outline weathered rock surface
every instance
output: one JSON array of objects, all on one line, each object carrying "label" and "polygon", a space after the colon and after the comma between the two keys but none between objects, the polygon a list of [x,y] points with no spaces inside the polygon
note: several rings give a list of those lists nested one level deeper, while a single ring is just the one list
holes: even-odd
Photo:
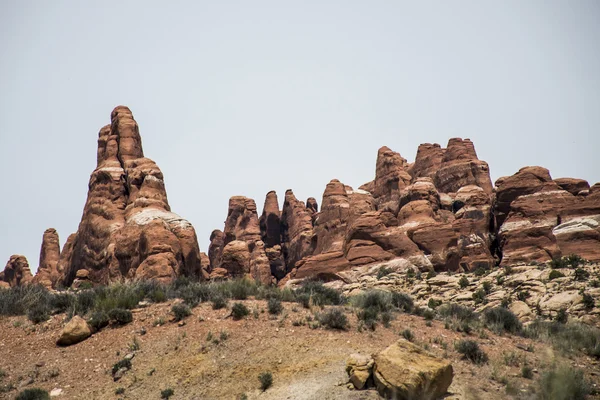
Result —
[{"label": "weathered rock surface", "polygon": [[58,233],[55,229],[49,228],[44,232],[42,242],[40,253],[39,264],[36,274],[33,280],[34,283],[38,283],[48,288],[54,288],[61,279],[61,272],[58,267],[58,263],[60,256],[60,249]]},{"label": "weathered rock surface", "polygon": [[88,195],[81,222],[75,236],[69,238],[61,255],[57,268],[64,270],[63,283],[68,285],[72,283],[78,270],[84,269],[90,272],[90,280],[99,284],[122,279],[155,279],[167,281],[178,275],[201,276],[200,257],[195,230],[190,223],[172,212],[168,203],[162,173],[153,161],[144,157],[138,126],[128,108],[118,105],[111,114],[111,123],[100,130],[98,141],[97,166],[90,178]]},{"label": "weathered rock surface", "polygon": [[82,318],[76,315],[67,323],[60,333],[59,337],[57,340],[57,345],[62,346],[67,346],[75,344],[80,342],[86,339],[91,336],[91,330],[86,321]]},{"label": "weathered rock surface", "polygon": [[346,371],[349,377],[350,381],[356,389],[360,390],[366,388],[371,378],[374,361],[372,358],[361,354],[351,354],[346,362]]},{"label": "weathered rock surface", "polygon": [[441,398],[447,391],[453,379],[453,369],[450,363],[429,354],[419,347],[403,339],[401,339],[374,356],[375,364],[373,370],[374,381],[378,391],[385,399],[401,399],[406,400],[417,399],[432,400]]},{"label": "weathered rock surface", "polygon": [[0,282],[5,282],[4,287],[13,287],[25,285],[31,283],[33,279],[26,256],[20,255],[12,255],[9,259],[5,267],[3,272],[0,272]]}]

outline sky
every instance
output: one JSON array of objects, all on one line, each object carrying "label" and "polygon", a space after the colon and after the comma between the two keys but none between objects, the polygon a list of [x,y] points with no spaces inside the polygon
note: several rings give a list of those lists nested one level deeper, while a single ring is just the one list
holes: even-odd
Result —
[{"label": "sky", "polygon": [[419,143],[446,143],[452,136],[472,139],[480,159],[489,162],[492,180],[515,173],[525,165],[542,165],[555,177],[579,177],[594,183],[600,180],[600,3],[596,0],[560,1],[556,0],[398,1],[147,1],[109,2],[2,0],[0,4],[0,168],[3,172],[0,200],[0,264],[14,254],[26,254],[33,272],[37,269],[43,230],[57,228],[62,246],[68,235],[76,231],[82,215],[90,173],[95,169],[98,130],[110,122],[110,111],[119,104],[130,106],[140,128],[145,155],[155,161],[163,172],[171,209],[194,224],[202,251],[207,251],[211,230],[223,228],[230,196],[243,195],[256,199],[260,214],[267,191],[276,189],[282,206],[285,189],[291,188],[301,201],[313,195],[320,202],[326,183],[335,178],[356,188],[374,177],[377,148],[386,145],[413,162]]}]

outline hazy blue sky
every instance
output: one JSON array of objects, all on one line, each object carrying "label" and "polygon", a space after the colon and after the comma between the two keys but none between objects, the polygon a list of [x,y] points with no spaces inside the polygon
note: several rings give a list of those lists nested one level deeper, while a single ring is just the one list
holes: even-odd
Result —
[{"label": "hazy blue sky", "polygon": [[114,105],[129,105],[139,124],[146,156],[155,160],[164,173],[171,209],[194,223],[202,251],[207,250],[210,231],[222,228],[230,195],[245,195],[256,199],[260,213],[267,190],[277,190],[281,205],[284,191],[290,187],[302,201],[312,195],[320,201],[326,182],[335,177],[355,188],[374,177],[377,148],[385,144],[413,162],[419,143],[436,142],[445,145],[450,137],[472,138],[480,158],[489,162],[493,180],[529,164],[549,167],[553,177],[573,176],[600,182],[600,1],[586,1],[258,1],[128,1],[110,2],[1,0],[0,5],[0,166],[3,176],[0,204],[0,269],[11,254],[26,254],[33,270],[37,269],[42,233],[48,226],[58,229],[62,246],[68,235],[77,229],[85,202],[88,180],[96,162],[96,140],[99,129],[108,122]]}]

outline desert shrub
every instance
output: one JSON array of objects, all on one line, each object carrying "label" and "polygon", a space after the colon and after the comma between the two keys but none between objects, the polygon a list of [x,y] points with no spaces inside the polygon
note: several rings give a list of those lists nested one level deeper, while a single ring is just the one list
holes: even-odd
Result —
[{"label": "desert shrub", "polygon": [[211,298],[212,306],[213,310],[221,309],[227,307],[227,305],[228,301],[226,297],[220,293],[214,293]]},{"label": "desert shrub", "polygon": [[553,258],[550,262],[550,267],[553,269],[566,268],[566,263],[564,259],[562,258]]},{"label": "desert shrub", "polygon": [[173,286],[172,291],[172,297],[182,298],[183,302],[193,308],[202,302],[209,301],[215,294],[214,288],[211,284],[195,283],[184,284],[182,281],[179,286]]},{"label": "desert shrub", "polygon": [[161,391],[161,399],[168,399],[174,395],[174,391],[172,388],[168,388]]},{"label": "desert shrub", "polygon": [[561,324],[566,324],[568,320],[568,314],[566,309],[564,308],[560,308],[562,309],[559,309],[555,317],[555,321]]},{"label": "desert shrub", "polygon": [[257,294],[257,286],[256,282],[249,279],[242,278],[244,279],[237,279],[223,282],[224,290],[228,291],[232,299],[239,300],[246,300],[249,296]]},{"label": "desert shrub", "polygon": [[432,270],[427,273],[426,278],[428,280],[433,278],[437,276],[436,272]]},{"label": "desert shrub", "polygon": [[94,311],[91,315],[87,321],[89,326],[96,332],[109,325],[110,319],[107,313],[103,311]]},{"label": "desert shrub", "polygon": [[388,311],[383,311],[385,312],[381,312],[380,317],[382,323],[384,327],[389,328],[392,320],[393,319],[393,315],[392,312]]},{"label": "desert shrub", "polygon": [[411,313],[414,308],[414,304],[413,300],[411,296],[405,293],[401,292],[392,292],[391,295],[392,296],[391,300],[393,307],[399,310],[407,313]]},{"label": "desert shrub", "polygon": [[244,304],[237,302],[239,303],[234,303],[231,310],[232,316],[234,320],[239,320],[249,315],[249,310]]},{"label": "desert shrub", "polygon": [[258,378],[260,382],[260,389],[265,392],[268,388],[272,386],[273,381],[273,377],[271,372],[264,372],[260,374]]},{"label": "desert shrub", "polygon": [[55,293],[50,297],[50,301],[49,306],[53,313],[62,313],[66,312],[71,309],[77,298],[73,294],[67,293]]},{"label": "desert shrub", "polygon": [[590,392],[590,385],[585,379],[582,370],[572,368],[568,366],[555,367],[543,373],[540,380],[539,387],[539,394],[538,398],[541,400],[584,400]]},{"label": "desert shrub", "polygon": [[482,276],[486,275],[488,271],[484,268],[483,267],[479,267],[474,271],[474,275],[477,276]]},{"label": "desert shrub", "polygon": [[442,302],[441,300],[437,300],[433,298],[430,298],[428,301],[428,307],[431,309],[435,309],[442,304]]},{"label": "desert shrub", "polygon": [[411,342],[413,342],[414,338],[414,335],[410,329],[406,329],[401,332],[401,336],[405,339]]},{"label": "desert shrub", "polygon": [[364,326],[374,331],[379,317],[379,311],[375,308],[371,307],[369,308],[361,309],[357,311],[357,317],[359,321],[361,321]]},{"label": "desert shrub", "polygon": [[551,269],[549,276],[549,280],[552,280],[564,277],[565,275],[561,272],[555,269],[553,269],[552,271]]},{"label": "desert shrub", "polygon": [[460,332],[470,333],[472,329],[472,325],[478,321],[478,315],[470,308],[454,303],[446,304],[440,307],[437,311],[440,316],[445,322],[447,328]]},{"label": "desert shrub", "polygon": [[113,375],[117,373],[120,369],[124,368],[128,370],[132,368],[132,364],[130,359],[122,359],[113,365],[112,369],[112,373]]},{"label": "desert shrub", "polygon": [[109,318],[112,323],[116,325],[125,325],[133,321],[133,317],[131,311],[129,310],[118,308],[114,308],[116,309],[111,309],[108,313]]},{"label": "desert shrub", "polygon": [[0,289],[0,315],[16,316],[17,315],[26,315],[28,310],[37,304],[45,304],[49,303],[50,293],[43,287],[39,285],[25,285],[23,286],[18,286],[7,289]]},{"label": "desert shrub", "polygon": [[458,283],[461,289],[463,289],[469,286],[469,281],[467,277],[463,275],[459,280]]},{"label": "desert shrub", "polygon": [[283,308],[282,304],[280,300],[275,298],[270,298],[268,301],[267,306],[268,312],[271,314],[280,314],[283,309]]},{"label": "desert shrub", "polygon": [[594,308],[595,306],[595,301],[593,297],[593,296],[588,293],[583,293],[582,296],[582,302],[586,310],[590,310]]},{"label": "desert shrub", "polygon": [[487,354],[481,350],[477,342],[470,340],[461,340],[456,343],[455,347],[458,353],[459,353],[465,358],[476,364],[482,364],[487,362],[488,358]]},{"label": "desert shrub", "polygon": [[344,303],[344,299],[340,292],[332,288],[325,286],[322,282],[311,280],[304,282],[302,286],[295,290],[295,294],[298,301],[306,308],[310,306],[311,304],[316,306],[333,305],[340,305]]},{"label": "desert shrub", "polygon": [[589,279],[590,275],[590,273],[584,269],[582,268],[576,268],[574,272],[573,279],[576,281],[585,281]]},{"label": "desert shrub", "polygon": [[48,392],[42,389],[38,388],[33,388],[29,389],[26,389],[20,392],[14,400],[49,400],[50,396]]},{"label": "desert shrub", "polygon": [[380,267],[377,273],[377,278],[378,280],[394,272],[393,271],[393,270],[384,266],[383,266],[381,267]]},{"label": "desert shrub", "polygon": [[521,301],[525,302],[527,298],[531,297],[531,296],[528,290],[522,290],[517,293],[517,298],[520,302]]},{"label": "desert shrub", "polygon": [[125,393],[125,388],[121,387],[119,387],[115,389],[115,395],[121,395]]},{"label": "desert shrub", "polygon": [[359,295],[354,297],[354,301],[356,306],[363,309],[367,309],[371,308],[377,310],[377,312],[389,311],[393,306],[392,301],[392,297],[391,293],[385,291],[379,290],[371,290]]},{"label": "desert shrub", "polygon": [[531,366],[525,365],[524,365],[521,370],[521,376],[526,379],[532,379],[533,377],[533,369]]},{"label": "desert shrub", "polygon": [[505,277],[501,275],[498,275],[496,278],[496,282],[498,286],[502,286],[503,285],[505,281]]},{"label": "desert shrub", "polygon": [[176,321],[180,321],[184,319],[192,314],[191,310],[189,306],[183,303],[179,303],[172,306],[171,311],[173,313],[175,322]]},{"label": "desert shrub", "polygon": [[581,351],[586,354],[592,357],[600,358],[600,329],[584,324],[573,322],[564,324],[562,323],[537,320],[527,326],[523,332],[524,336],[545,341],[551,343],[554,348],[565,353],[573,353]]},{"label": "desert shrub", "polygon": [[320,324],[330,329],[346,330],[348,327],[348,320],[342,309],[338,308],[333,308],[318,314],[317,318]]},{"label": "desert shrub", "polygon": [[596,288],[600,287],[600,280],[596,279],[595,279],[591,281],[590,280],[590,285],[592,288]]},{"label": "desert shrub", "polygon": [[29,320],[35,324],[38,324],[47,321],[49,318],[49,309],[47,303],[37,303],[33,304],[27,312],[27,316]]},{"label": "desert shrub", "polygon": [[435,312],[429,309],[425,309],[423,313],[423,318],[427,321],[432,321],[435,317]]},{"label": "desert shrub", "polygon": [[484,303],[485,301],[486,294],[484,290],[483,289],[479,289],[473,293],[472,297],[476,305],[477,304]]},{"label": "desert shrub", "polygon": [[572,254],[565,257],[553,259],[550,263],[551,268],[570,268],[574,269],[584,264],[585,260],[580,256],[575,254]]},{"label": "desert shrub", "polygon": [[[96,307],[97,297],[98,299],[98,293],[104,292],[101,288],[94,290],[85,290],[78,292],[69,312],[70,315],[78,315],[83,316]],[[104,309],[105,312],[109,310]]]},{"label": "desert shrub", "polygon": [[516,333],[520,332],[522,329],[522,325],[517,316],[508,309],[501,307],[496,307],[485,310],[483,314],[485,324],[491,329],[499,333],[505,332]]},{"label": "desert shrub", "polygon": [[484,281],[482,284],[482,288],[486,294],[490,294],[491,293],[492,285],[490,281]]},{"label": "desert shrub", "polygon": [[138,289],[137,285],[133,285],[117,284],[117,285],[98,287],[92,290],[95,294],[95,303],[94,307],[99,310],[108,311],[115,309],[124,309],[129,310],[135,308],[144,297],[144,293]]}]

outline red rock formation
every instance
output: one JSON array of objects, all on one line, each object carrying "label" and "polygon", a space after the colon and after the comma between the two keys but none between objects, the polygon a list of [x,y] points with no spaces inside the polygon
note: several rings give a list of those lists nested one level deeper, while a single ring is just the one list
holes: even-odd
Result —
[{"label": "red rock formation", "polygon": [[261,236],[261,238],[266,247],[272,247],[281,244],[281,226],[280,217],[281,216],[276,191],[269,191],[266,196],[262,214],[259,221]]},{"label": "red rock formation", "polygon": [[0,282],[4,282],[8,284],[9,287],[13,287],[25,285],[31,283],[33,279],[26,257],[21,255],[12,255],[9,259],[5,267],[3,272],[0,272]]},{"label": "red rock formation", "polygon": [[60,248],[58,235],[55,229],[49,228],[44,233],[40,253],[39,265],[34,278],[32,282],[40,284],[48,288],[55,288],[61,278],[61,272],[58,268],[58,264],[60,256]]},{"label": "red rock formation", "polygon": [[588,182],[582,179],[568,178],[561,178],[553,180],[561,189],[565,190],[574,195],[580,195],[578,194],[587,195],[589,192],[590,186]]},{"label": "red rock formation", "polygon": [[306,205],[309,210],[314,214],[318,212],[318,204],[315,198],[313,197],[309,197],[307,200]]},{"label": "red rock formation", "polygon": [[487,163],[478,159],[473,143],[468,139],[453,138],[449,140],[441,165],[435,176],[435,185],[439,192],[448,193],[458,191],[461,187],[469,185],[475,185],[481,187],[487,194],[491,194],[493,189],[489,173],[489,167]]},{"label": "red rock formation", "polygon": [[433,144],[428,143],[419,145],[415,161],[410,169],[410,173],[413,179],[421,177],[426,177],[434,179],[438,170],[440,170],[444,156],[444,151],[439,144],[435,143]]},{"label": "red rock formation", "polygon": [[98,142],[97,166],[90,178],[88,196],[80,225],[75,237],[66,244],[58,266],[64,268],[64,284],[70,285],[79,269],[89,270],[91,282],[102,283],[126,278],[135,279],[146,279],[150,278],[167,281],[178,275],[201,276],[200,256],[195,231],[191,224],[170,211],[161,171],[153,161],[144,157],[137,123],[127,107],[119,106],[111,112],[111,124],[100,130]]},{"label": "red rock formation", "polygon": [[285,199],[281,217],[281,225],[282,251],[286,265],[288,271],[295,267],[296,263],[303,258],[312,254],[314,249],[311,241],[313,234],[313,226],[310,212],[302,201],[297,200],[292,190],[288,189],[285,194]]}]

